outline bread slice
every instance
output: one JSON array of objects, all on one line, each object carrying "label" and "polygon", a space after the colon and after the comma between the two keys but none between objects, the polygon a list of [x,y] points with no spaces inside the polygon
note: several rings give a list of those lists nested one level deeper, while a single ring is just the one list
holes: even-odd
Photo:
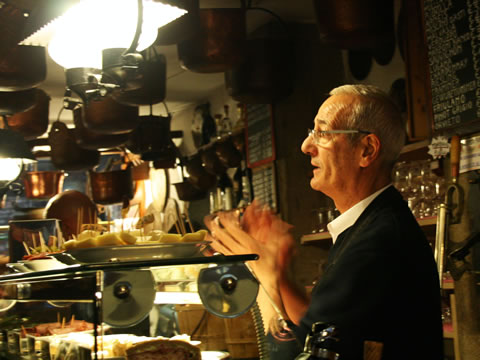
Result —
[{"label": "bread slice", "polygon": [[155,339],[154,340],[144,341],[133,344],[126,349],[126,356],[127,360],[201,360],[201,353],[199,348],[185,341],[179,340]]}]

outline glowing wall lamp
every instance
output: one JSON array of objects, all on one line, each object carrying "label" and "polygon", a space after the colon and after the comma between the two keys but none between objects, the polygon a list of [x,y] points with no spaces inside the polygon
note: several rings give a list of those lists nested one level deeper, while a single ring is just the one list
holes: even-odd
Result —
[{"label": "glowing wall lamp", "polygon": [[37,161],[21,134],[9,129],[0,129],[0,199],[7,190],[9,185],[16,180],[20,176],[25,164],[35,162]]},{"label": "glowing wall lamp", "polygon": [[[163,26],[186,13],[186,10],[159,1],[147,0],[140,1],[134,0],[84,0],[69,9],[64,15],[51,24],[55,29],[48,46],[48,51],[51,58],[65,69],[76,68],[102,68],[102,49],[121,48],[131,51],[141,51],[151,45],[157,37],[158,28]],[[141,26],[137,44],[131,49],[139,22]],[[139,13],[139,7],[143,13]]]},{"label": "glowing wall lamp", "polygon": [[115,89],[134,89],[139,86],[138,78],[143,76],[141,67],[144,60],[139,52],[152,45],[158,35],[158,29],[186,13],[186,10],[177,5],[182,0],[82,0],[73,6],[60,17],[35,34],[23,41],[23,43],[33,42],[43,36],[48,38],[48,51],[51,58],[65,69],[67,90],[64,104],[65,108],[74,108],[78,102],[69,96],[72,90],[85,102],[106,95]]}]

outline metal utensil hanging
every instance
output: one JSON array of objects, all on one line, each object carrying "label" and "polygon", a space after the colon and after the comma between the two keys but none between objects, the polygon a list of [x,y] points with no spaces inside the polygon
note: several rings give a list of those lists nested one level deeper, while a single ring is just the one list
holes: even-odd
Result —
[{"label": "metal utensil hanging", "polygon": [[450,157],[452,178],[450,183],[446,190],[444,202],[440,204],[437,219],[437,229],[434,254],[437,265],[441,287],[442,286],[445,260],[445,254],[448,243],[449,228],[451,224],[457,224],[460,222],[463,211],[463,204],[464,194],[463,189],[458,185],[459,165],[460,154],[461,148],[459,135],[453,135],[451,141]]}]

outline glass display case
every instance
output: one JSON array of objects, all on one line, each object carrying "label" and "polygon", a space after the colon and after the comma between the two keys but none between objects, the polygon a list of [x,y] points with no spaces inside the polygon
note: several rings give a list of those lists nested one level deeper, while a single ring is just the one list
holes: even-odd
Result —
[{"label": "glass display case", "polygon": [[12,273],[0,276],[0,358],[15,359],[68,359],[135,358],[134,354],[127,355],[127,349],[140,349],[140,344],[150,343],[150,356],[156,351],[172,353],[171,359],[206,359],[245,358],[246,350],[238,357],[228,352],[225,342],[219,344],[207,333],[200,342],[184,338],[198,333],[199,327],[211,328],[224,334],[241,326],[233,324],[224,332],[210,320],[211,325],[205,325],[205,319],[208,315],[227,326],[227,322],[249,314],[247,329],[254,329],[254,353],[248,358],[262,358],[264,329],[256,302],[259,287],[257,281],[248,269],[244,262],[258,259],[256,254],[228,256],[221,255],[205,256],[191,245],[179,244],[171,244],[148,249],[141,246],[105,247],[58,253],[43,259],[37,259],[9,264]]}]

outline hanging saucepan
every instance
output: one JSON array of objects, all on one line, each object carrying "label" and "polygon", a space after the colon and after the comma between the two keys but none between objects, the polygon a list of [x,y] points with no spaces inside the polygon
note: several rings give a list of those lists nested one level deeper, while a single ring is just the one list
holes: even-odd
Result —
[{"label": "hanging saucepan", "polygon": [[191,201],[200,200],[206,197],[207,193],[207,190],[202,190],[192,184],[189,180],[189,178],[185,179],[183,172],[183,165],[181,165],[182,177],[182,182],[174,184],[179,199],[185,201]]},{"label": "hanging saucepan", "polygon": [[117,134],[128,133],[137,127],[139,122],[138,111],[138,107],[129,106],[118,103],[111,97],[108,96],[98,101],[89,101],[84,108],[84,115],[83,120],[86,128],[95,132],[105,134]]},{"label": "hanging saucepan", "polygon": [[170,123],[171,119],[170,115],[165,117],[163,116],[148,115],[146,116],[141,116],[138,127],[132,132],[126,145],[128,149],[135,154],[140,154],[143,161],[159,161],[156,165],[154,164],[155,168],[161,168],[157,165],[161,163],[170,167],[174,166],[177,154],[177,150],[175,145],[172,140],[170,133]]},{"label": "hanging saucepan", "polygon": [[[293,89],[293,67],[292,58],[284,54],[293,52],[291,41],[284,35],[285,31],[282,27],[282,34],[276,36],[253,38],[247,40],[246,53],[245,60],[239,65],[225,72],[225,81],[227,92],[233,99],[246,104],[250,103],[265,104],[272,103],[280,99],[289,95]],[[272,23],[264,26],[263,28],[272,27],[278,23]]]},{"label": "hanging saucepan", "polygon": [[228,168],[231,168],[239,166],[242,159],[242,154],[237,149],[234,144],[232,135],[227,135],[229,136],[224,136],[219,139],[215,142],[215,151],[221,163]]},{"label": "hanging saucepan", "polygon": [[130,165],[126,169],[101,172],[89,171],[93,201],[98,204],[108,205],[118,203],[123,203],[132,199],[134,195],[134,186],[131,167]]},{"label": "hanging saucepan", "polygon": [[51,150],[51,160],[55,167],[62,170],[72,170],[70,171],[89,169],[99,164],[100,156],[98,151],[84,149],[79,147],[76,143],[74,132],[74,129],[68,129],[66,125],[59,121],[54,121],[49,132],[48,140]]},{"label": "hanging saucepan", "polygon": [[207,172],[202,163],[201,153],[197,152],[196,154],[190,157],[183,159],[184,164],[185,162],[185,167],[189,175],[189,181],[196,187],[201,190],[205,191],[210,189],[214,187],[216,183],[217,179],[215,175]]},{"label": "hanging saucepan", "polygon": [[7,55],[0,57],[0,91],[16,91],[29,89],[35,87],[45,80],[46,76],[46,54],[45,47],[37,46],[18,45],[10,50]]},{"label": "hanging saucepan", "polygon": [[63,185],[64,177],[64,173],[61,171],[30,171],[32,172],[27,172],[22,175],[25,191],[25,197],[31,199],[47,199],[52,197],[61,192]]},{"label": "hanging saucepan", "polygon": [[73,115],[75,127],[75,131],[74,131],[76,142],[81,148],[93,150],[104,148],[111,148],[124,145],[128,139],[130,135],[129,133],[119,134],[105,134],[97,133],[86,128],[83,121],[84,115],[83,106],[77,106],[73,111]]},{"label": "hanging saucepan", "polygon": [[27,89],[29,90],[14,91],[10,91],[6,92],[2,91],[0,93],[0,116],[5,115],[11,115],[20,112],[25,111],[29,109],[35,105],[36,99],[37,89]]},{"label": "hanging saucepan", "polygon": [[185,40],[194,35],[198,28],[198,18],[197,14],[199,5],[199,0],[183,0],[183,8],[187,10],[187,13],[173,21],[163,26],[158,29],[157,37],[154,44],[162,46],[173,45]]},{"label": "hanging saucepan", "polygon": [[42,89],[35,89],[35,103],[33,107],[23,112],[17,113],[11,116],[7,119],[10,128],[20,133],[28,140],[41,136],[47,131],[49,120],[49,111],[50,97]]},{"label": "hanging saucepan", "polygon": [[141,75],[139,82],[141,83],[138,88],[130,90],[121,89],[119,90],[115,90],[112,94],[112,98],[119,103],[126,105],[132,106],[149,105],[158,103],[164,100],[166,92],[166,60],[165,56],[161,54],[157,54],[153,47],[145,49],[142,53],[144,60],[140,67],[139,71]]},{"label": "hanging saucepan", "polygon": [[394,36],[394,17],[393,0],[314,0],[314,5],[317,25],[319,30],[321,42],[327,45],[345,49],[358,49],[375,48],[380,45],[391,41]]},{"label": "hanging saucepan", "polygon": [[217,154],[216,155],[215,142],[206,146],[199,151],[202,162],[202,165],[208,173],[215,175],[220,175],[226,172],[227,168],[220,160]]},{"label": "hanging saucepan", "polygon": [[193,36],[177,44],[178,55],[182,67],[193,72],[206,73],[223,72],[241,63],[244,58],[244,54],[246,35],[246,21],[244,8],[215,8],[205,9],[203,8],[198,10],[198,28]]}]

